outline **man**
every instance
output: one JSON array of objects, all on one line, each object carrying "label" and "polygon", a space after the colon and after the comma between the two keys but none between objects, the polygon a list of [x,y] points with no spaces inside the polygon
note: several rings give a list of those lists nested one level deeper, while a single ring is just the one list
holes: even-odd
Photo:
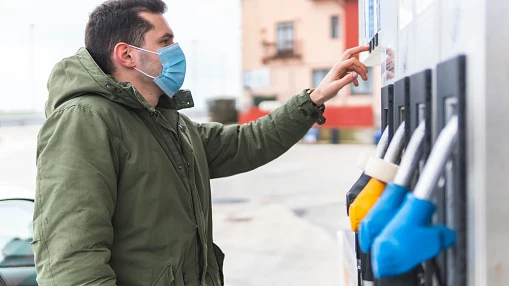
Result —
[{"label": "man", "polygon": [[322,103],[335,96],[342,87],[353,82],[357,85],[357,74],[366,80],[367,68],[351,55],[368,49],[361,47],[348,50],[316,90],[306,90],[266,117],[246,125],[223,126],[217,123],[196,124],[177,110],[194,106],[189,91],[180,91],[185,73],[185,58],[181,49],[173,42],[174,34],[163,17],[166,7],[161,0],[110,0],[97,7],[92,13],[86,28],[85,47],[56,65],[48,81],[49,97],[46,110],[47,120],[39,133],[37,155],[37,184],[33,246],[39,285],[223,285],[222,267],[224,255],[213,242],[210,179],[229,176],[254,169],[278,157],[301,139],[315,122],[324,123]]}]

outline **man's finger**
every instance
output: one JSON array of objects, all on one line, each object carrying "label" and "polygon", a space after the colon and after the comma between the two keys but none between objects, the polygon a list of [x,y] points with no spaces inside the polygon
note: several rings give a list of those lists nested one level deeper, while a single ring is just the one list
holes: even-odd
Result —
[{"label": "man's finger", "polygon": [[357,87],[359,86],[358,78],[357,80],[356,78],[353,82],[354,86]]},{"label": "man's finger", "polygon": [[358,75],[360,75],[363,80],[366,81],[367,79],[366,73],[368,72],[367,68],[357,59],[356,58],[352,58],[348,60],[341,63],[338,68],[338,74],[340,78],[344,73],[349,72],[355,71]]},{"label": "man's finger", "polygon": [[357,66],[353,66],[347,70],[350,72],[355,72],[365,81],[369,80],[368,79],[366,73],[358,67]]},{"label": "man's finger", "polygon": [[368,73],[368,69],[367,68],[359,59],[355,58],[352,59],[355,61],[353,61],[356,66],[360,68],[361,68],[361,69],[364,73]]},{"label": "man's finger", "polygon": [[346,68],[347,69],[351,69],[355,66],[359,68],[359,72],[360,70],[363,74],[368,73],[368,70],[366,66],[356,58],[353,58],[349,59],[340,63],[340,67]]},{"label": "man's finger", "polygon": [[357,47],[351,48],[346,50],[343,54],[341,58],[342,60],[346,60],[351,58],[352,56],[365,51],[369,51],[370,47],[368,46],[359,46]]},{"label": "man's finger", "polygon": [[338,91],[344,87],[344,86],[348,85],[353,82],[357,79],[358,75],[356,72],[353,72],[346,75],[342,78],[338,80],[335,81],[331,84],[334,89]]},{"label": "man's finger", "polygon": [[[363,65],[358,62],[358,60],[354,58],[351,58],[351,59],[341,62],[336,66],[334,67],[337,78],[334,79],[338,79],[341,78],[348,72],[355,71],[365,76],[365,74],[367,71]],[[358,67],[357,64],[361,64]]]}]

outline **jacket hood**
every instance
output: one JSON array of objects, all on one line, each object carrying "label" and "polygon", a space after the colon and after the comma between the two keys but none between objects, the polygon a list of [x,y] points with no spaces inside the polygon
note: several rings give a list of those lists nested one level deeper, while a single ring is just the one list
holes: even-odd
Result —
[{"label": "jacket hood", "polygon": [[[80,48],[75,55],[64,59],[56,64],[52,71],[47,84],[49,95],[45,110],[47,118],[50,115],[62,104],[74,98],[86,95],[99,95],[117,103],[133,108],[145,108],[150,110],[154,109],[130,83],[126,82],[117,82],[113,77],[106,75],[96,63],[88,51],[84,48]],[[194,104],[190,91],[186,90],[181,90],[172,97],[162,96],[159,101],[158,108],[171,109],[193,108]]]}]

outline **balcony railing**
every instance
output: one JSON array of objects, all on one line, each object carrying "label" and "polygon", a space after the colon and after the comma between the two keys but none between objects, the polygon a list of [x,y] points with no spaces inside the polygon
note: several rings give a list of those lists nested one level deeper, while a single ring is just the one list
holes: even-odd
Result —
[{"label": "balcony railing", "polygon": [[262,44],[264,52],[262,61],[266,64],[272,61],[287,59],[302,59],[301,46],[301,42],[296,40],[287,40],[289,41],[278,42],[274,43],[264,42]]}]

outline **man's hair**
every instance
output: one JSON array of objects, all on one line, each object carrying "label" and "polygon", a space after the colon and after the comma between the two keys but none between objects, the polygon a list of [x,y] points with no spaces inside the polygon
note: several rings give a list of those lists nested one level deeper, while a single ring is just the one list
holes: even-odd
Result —
[{"label": "man's hair", "polygon": [[144,38],[146,33],[155,27],[150,23],[138,15],[142,12],[147,12],[155,14],[164,14],[168,8],[162,0],[108,0],[100,5],[90,14],[85,33],[85,47],[102,70],[107,74],[112,74],[115,70],[111,57],[117,43],[122,42],[140,47],[144,46]]}]

